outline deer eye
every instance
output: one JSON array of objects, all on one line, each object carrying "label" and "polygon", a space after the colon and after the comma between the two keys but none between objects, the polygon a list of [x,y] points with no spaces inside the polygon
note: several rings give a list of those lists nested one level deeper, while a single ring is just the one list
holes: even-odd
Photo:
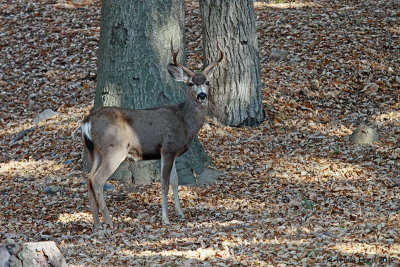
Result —
[{"label": "deer eye", "polygon": [[192,86],[193,88],[194,84],[193,82],[189,82],[188,84],[191,88]]},{"label": "deer eye", "polygon": [[208,80],[204,83],[208,86],[209,85],[209,81]]}]

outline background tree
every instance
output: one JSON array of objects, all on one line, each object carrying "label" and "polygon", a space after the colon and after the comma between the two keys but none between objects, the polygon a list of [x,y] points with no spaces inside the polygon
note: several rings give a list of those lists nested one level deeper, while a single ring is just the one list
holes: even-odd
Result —
[{"label": "background tree", "polygon": [[234,126],[254,126],[260,124],[264,118],[264,112],[262,106],[262,86],[260,80],[260,65],[256,32],[254,5],[253,0],[200,0],[200,7],[201,11],[203,32],[204,60],[205,65],[209,64],[209,60],[217,56],[217,45],[219,44],[224,49],[226,56],[214,73],[210,95],[210,115],[225,125]]},{"label": "background tree", "polygon": [[[111,0],[102,0],[102,12],[100,24],[100,42],[97,77],[97,84],[95,102],[95,108],[102,106],[117,106],[138,109],[154,107],[174,103],[183,102],[185,86],[173,81],[168,74],[166,66],[172,59],[170,49],[171,37],[175,48],[180,50],[178,61],[184,64],[185,60],[184,33],[184,0],[147,0],[139,1],[121,0],[117,1]],[[193,171],[198,174],[202,173],[209,160],[200,142],[195,137],[187,153],[177,159],[176,165],[179,178],[181,184],[194,183]],[[151,179],[158,178],[159,169],[158,164],[145,162],[138,164],[124,162],[116,173],[126,179],[131,178],[133,170],[136,182],[141,183],[147,181],[139,181],[141,175]]]}]

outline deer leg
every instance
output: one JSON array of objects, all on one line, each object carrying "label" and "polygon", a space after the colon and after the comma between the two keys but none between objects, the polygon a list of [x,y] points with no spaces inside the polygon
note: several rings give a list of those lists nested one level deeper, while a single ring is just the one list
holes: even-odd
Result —
[{"label": "deer leg", "polygon": [[105,201],[103,193],[103,188],[104,184],[107,180],[114,172],[122,162],[125,158],[127,153],[126,154],[125,150],[114,148],[112,152],[107,153],[103,154],[106,155],[102,157],[102,162],[90,181],[92,189],[93,189],[95,197],[98,207],[100,211],[103,216],[104,221],[110,228],[114,227]]},{"label": "deer leg", "polygon": [[182,210],[180,206],[180,203],[178,191],[178,179],[175,162],[174,160],[170,178],[170,182],[172,189],[174,197],[175,209],[176,215],[182,218],[184,218],[184,215]]},{"label": "deer leg", "polygon": [[100,225],[99,213],[99,209],[96,201],[95,194],[90,182],[93,178],[93,174],[95,173],[98,168],[100,164],[100,156],[97,151],[93,151],[93,157],[91,157],[92,167],[87,180],[88,193],[89,203],[93,218],[94,222],[95,228],[99,228],[101,224]]},{"label": "deer leg", "polygon": [[168,194],[169,184],[171,173],[172,168],[174,160],[174,156],[166,154],[162,154],[161,159],[161,178],[162,200],[162,220],[163,224],[169,224],[168,211]]}]

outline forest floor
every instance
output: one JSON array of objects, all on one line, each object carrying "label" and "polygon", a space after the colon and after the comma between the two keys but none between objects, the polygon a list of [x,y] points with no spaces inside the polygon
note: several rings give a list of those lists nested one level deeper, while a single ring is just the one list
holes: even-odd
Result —
[{"label": "forest floor", "polygon": [[[236,265],[308,266],[371,265],[400,262],[400,100],[400,2],[396,0],[370,0],[273,1],[269,3],[255,2],[263,83],[263,102],[267,117],[264,123],[257,127],[230,128],[208,121],[199,134],[207,152],[222,175],[218,183],[204,187],[180,187],[182,204],[187,220],[181,223],[172,215],[170,227],[161,225],[160,185],[156,183],[128,190],[126,185],[111,181],[116,190],[107,193],[107,202],[116,227],[111,236],[92,235],[92,220],[88,205],[85,180],[86,175],[81,169],[82,143],[78,134],[73,134],[93,104],[99,35],[100,1],[38,0],[2,0],[0,16],[0,243],[54,240],[71,266],[213,266]],[[194,66],[201,61],[201,28],[197,1],[188,1],[186,22],[189,65]],[[355,145],[349,142],[349,134],[364,121],[378,130],[381,139],[373,145]],[[44,122],[18,140],[17,134],[34,126],[33,118],[47,107],[56,110],[59,115]],[[270,55],[277,48],[289,54],[277,62]]]}]

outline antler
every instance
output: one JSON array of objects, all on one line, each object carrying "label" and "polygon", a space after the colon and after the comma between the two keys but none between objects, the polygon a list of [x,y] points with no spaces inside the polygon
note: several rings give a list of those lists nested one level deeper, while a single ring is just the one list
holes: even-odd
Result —
[{"label": "antler", "polygon": [[180,68],[192,77],[193,75],[194,77],[195,73],[186,67],[177,62],[176,58],[179,52],[179,49],[178,51],[174,51],[172,38],[171,40],[171,52],[173,56],[173,61],[174,65],[178,66]]},{"label": "antler", "polygon": [[218,45],[219,50],[220,54],[220,55],[219,59],[213,62],[204,69],[202,73],[205,75],[213,68],[219,63],[221,62],[224,57],[224,53],[221,47]]}]

